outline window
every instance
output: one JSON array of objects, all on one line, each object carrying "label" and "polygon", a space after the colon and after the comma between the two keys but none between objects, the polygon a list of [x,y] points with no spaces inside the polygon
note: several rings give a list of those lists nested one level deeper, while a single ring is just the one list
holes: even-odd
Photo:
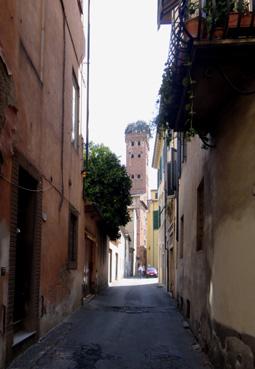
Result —
[{"label": "window", "polygon": [[138,154],[138,158],[142,157],[141,156],[141,154]]},{"label": "window", "polygon": [[184,216],[183,214],[181,218],[180,231],[180,252],[179,256],[182,260],[183,256],[184,240]]},{"label": "window", "polygon": [[154,230],[159,228],[159,212],[158,210],[154,210],[153,213],[153,228]]},{"label": "window", "polygon": [[140,146],[140,141],[138,141],[138,146]]},{"label": "window", "polygon": [[131,178],[134,179],[134,175],[131,175]]},{"label": "window", "polygon": [[134,158],[134,154],[131,154],[131,158]]},{"label": "window", "polygon": [[141,177],[140,173],[139,175],[138,173],[137,178],[140,179]]},{"label": "window", "polygon": [[77,247],[78,237],[77,239],[78,233],[78,216],[76,211],[72,210],[70,210],[69,221],[69,234],[68,253],[68,268],[71,269],[76,269],[77,267]]},{"label": "window", "polygon": [[202,250],[203,248],[204,228],[204,181],[203,178],[199,185],[197,191],[197,251]]},{"label": "window", "polygon": [[72,100],[72,122],[71,141],[76,149],[78,146],[79,125],[79,88],[77,80],[75,75],[73,72],[73,77]]},{"label": "window", "polygon": [[155,192],[155,199],[158,199],[158,192]]},{"label": "window", "polygon": [[189,319],[190,319],[190,300],[187,299],[186,302],[186,318]]},{"label": "window", "polygon": [[131,146],[134,146],[134,141],[132,141],[131,144]]}]

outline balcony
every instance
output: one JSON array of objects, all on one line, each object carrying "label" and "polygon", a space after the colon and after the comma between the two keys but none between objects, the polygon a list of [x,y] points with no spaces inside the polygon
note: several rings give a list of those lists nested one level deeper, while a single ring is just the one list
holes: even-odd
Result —
[{"label": "balcony", "polygon": [[255,0],[253,2],[224,0],[204,0],[194,1],[182,0],[179,5],[172,8],[171,20],[172,28],[168,59],[166,65],[159,94],[159,113],[156,119],[157,126],[169,131],[173,130],[185,132],[189,135],[199,134],[204,143],[208,142],[208,134],[214,132],[217,115],[226,102],[238,95],[247,95],[253,93],[255,87],[252,83],[255,61]]}]

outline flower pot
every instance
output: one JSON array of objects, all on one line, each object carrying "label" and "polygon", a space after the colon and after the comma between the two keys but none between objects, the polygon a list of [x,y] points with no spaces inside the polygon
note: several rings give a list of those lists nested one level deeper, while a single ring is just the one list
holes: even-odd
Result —
[{"label": "flower pot", "polygon": [[[243,14],[241,14],[237,12],[232,12],[229,14],[228,23],[228,28],[237,28],[238,26],[242,28],[246,28],[252,26],[254,27],[254,20],[252,23],[252,13],[250,12]],[[238,25],[239,19],[240,16],[240,25]]]},{"label": "flower pot", "polygon": [[229,12],[228,24],[228,28],[236,28],[238,25],[239,13],[235,12],[231,12],[230,14]]},{"label": "flower pot", "polygon": [[251,24],[252,22],[252,14],[250,13],[246,13],[248,14],[242,14],[241,16],[240,27],[250,27],[252,25],[253,27],[253,24]]},{"label": "flower pot", "polygon": [[199,32],[199,18],[200,20],[199,16],[188,19],[185,23],[185,28],[186,30],[192,38],[198,38],[202,36],[203,36],[204,28],[204,19],[201,18],[201,22],[200,35]]}]

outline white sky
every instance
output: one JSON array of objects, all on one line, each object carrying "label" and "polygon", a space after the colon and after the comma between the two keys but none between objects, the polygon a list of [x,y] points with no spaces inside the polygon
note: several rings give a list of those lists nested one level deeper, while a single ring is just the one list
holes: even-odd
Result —
[{"label": "white sky", "polygon": [[[95,143],[102,143],[110,148],[121,160],[125,165],[125,143],[124,132],[127,125],[138,120],[143,120],[149,123],[155,115],[157,95],[161,84],[162,75],[168,52],[170,28],[166,25],[157,30],[157,0],[91,0],[91,46],[90,69],[90,109],[89,140]],[[150,187],[156,187],[156,177],[155,170],[150,170]],[[152,156],[154,139],[150,141],[150,156]],[[149,164],[151,167],[151,158]]]}]

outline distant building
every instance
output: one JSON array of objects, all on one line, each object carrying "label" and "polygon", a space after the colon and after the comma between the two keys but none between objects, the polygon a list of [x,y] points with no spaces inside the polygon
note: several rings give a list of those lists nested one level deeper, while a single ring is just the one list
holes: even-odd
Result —
[{"label": "distant building", "polygon": [[125,131],[126,153],[126,165],[127,171],[132,181],[132,186],[131,193],[133,200],[132,208],[136,213],[136,219],[137,223],[136,228],[136,243],[135,248],[136,260],[135,267],[137,271],[138,264],[147,265],[147,218],[148,182],[148,163],[150,128],[144,121],[137,121],[136,123],[132,123],[128,125]]},{"label": "distant building", "polygon": [[159,262],[159,253],[158,240],[159,218],[158,195],[158,191],[156,190],[151,190],[151,196],[148,202],[147,228],[147,264],[155,267],[158,268]]},{"label": "distant building", "polygon": [[108,268],[107,257],[108,241],[107,236],[104,230],[103,221],[102,215],[96,205],[85,201],[85,220],[86,218],[85,227],[85,254],[84,269],[83,292],[83,298],[87,295],[93,294],[98,292],[102,289],[108,285],[108,273],[107,266]]},{"label": "distant building", "polygon": [[133,256],[131,245],[131,240],[130,236],[128,232],[125,228],[121,226],[119,231],[120,235],[120,238],[114,241],[108,239],[109,245],[108,270],[108,282],[110,283],[132,275],[131,272]]}]

